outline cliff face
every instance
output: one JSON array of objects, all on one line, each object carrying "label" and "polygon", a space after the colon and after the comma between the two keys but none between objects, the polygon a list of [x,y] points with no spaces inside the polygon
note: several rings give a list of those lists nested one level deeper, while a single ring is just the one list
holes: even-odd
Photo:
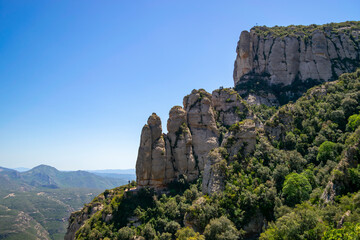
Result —
[{"label": "cliff face", "polygon": [[[149,186],[160,189],[165,187],[170,182],[181,177],[185,177],[188,181],[192,181],[198,178],[203,170],[208,177],[213,173],[210,167],[205,167],[209,158],[208,155],[212,149],[219,147],[228,138],[223,134],[227,131],[224,126],[228,127],[244,119],[253,117],[246,104],[241,98],[235,90],[227,89],[215,90],[212,94],[208,93],[204,90],[193,90],[191,94],[185,97],[184,96],[183,107],[175,106],[170,110],[167,124],[168,134],[162,134],[161,119],[154,113],[150,116],[147,123],[142,129],[140,144],[136,166],[137,183],[139,187]],[[205,191],[207,192],[208,185],[204,185]]]},{"label": "cliff face", "polygon": [[276,27],[272,28],[262,27],[255,27],[249,31],[243,31],[240,36],[236,51],[237,55],[235,62],[233,77],[235,86],[239,93],[251,103],[271,105],[277,105],[286,103],[290,100],[295,100],[299,97],[309,88],[320,83],[337,79],[340,74],[347,72],[353,72],[359,66],[360,52],[360,27],[359,22],[345,22],[347,23],[334,24],[302,26]]},{"label": "cliff face", "polygon": [[[249,32],[243,31],[238,42],[234,73],[234,79],[235,89],[222,89],[216,90],[211,94],[202,89],[194,91],[183,99],[183,107],[175,106],[170,111],[167,126],[169,133],[162,134],[161,120],[156,114],[150,115],[148,123],[143,127],[136,168],[138,187],[146,186],[158,188],[163,188],[172,181],[184,176],[189,182],[197,179],[202,172],[204,193],[211,193],[222,188],[221,173],[221,163],[224,158],[219,147],[225,148],[229,155],[228,160],[237,159],[233,156],[248,154],[254,149],[256,136],[256,129],[263,129],[278,140],[289,130],[285,127],[292,118],[280,117],[285,122],[280,126],[264,126],[249,109],[248,104],[282,105],[291,100],[295,100],[311,87],[317,84],[337,79],[340,74],[353,71],[360,66],[360,22],[347,22],[334,24],[302,26],[276,27],[271,28],[263,27],[254,27]],[[252,121],[242,121],[245,119],[252,119]]]},{"label": "cliff face", "polygon": [[[175,106],[170,110],[168,123],[168,134],[162,134],[161,122],[159,117],[155,114],[151,116],[142,131],[137,164],[137,181],[139,187],[148,186],[158,188],[162,188],[172,181],[182,176],[191,181],[197,179],[203,171],[203,191],[209,193],[221,187],[221,176],[218,165],[223,159],[218,150],[208,154],[214,149],[224,146],[231,155],[235,155],[246,146],[246,153],[253,149],[255,136],[255,125],[262,125],[249,111],[247,105],[238,94],[243,97],[251,104],[279,105],[298,98],[309,88],[319,83],[334,80],[342,73],[354,71],[360,62],[360,24],[356,22],[345,22],[347,23],[321,25],[278,27],[271,28],[263,27],[254,27],[249,32],[243,31],[238,42],[234,73],[234,82],[236,91],[229,89],[215,90],[211,95],[203,90],[193,90],[191,94],[184,98],[183,107]],[[229,131],[229,127],[245,119],[250,118],[255,120],[251,124],[247,123]],[[276,136],[287,130],[274,127],[265,126],[266,130]],[[229,147],[228,141],[237,143],[233,146]]]}]

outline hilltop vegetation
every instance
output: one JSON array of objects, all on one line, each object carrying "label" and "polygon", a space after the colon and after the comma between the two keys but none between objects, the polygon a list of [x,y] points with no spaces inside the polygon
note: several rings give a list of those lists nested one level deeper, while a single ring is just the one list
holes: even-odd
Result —
[{"label": "hilltop vegetation", "polygon": [[319,30],[333,33],[348,32],[354,30],[360,30],[360,21],[345,21],[347,22],[335,23],[331,23],[320,25],[313,24],[309,25],[300,25],[278,26],[271,27],[263,26],[256,26],[250,29],[254,32],[259,36],[266,37],[270,35],[273,37],[277,37],[294,36],[302,38],[310,36],[314,31]]},{"label": "hilltop vegetation", "polygon": [[[185,177],[170,185],[166,194],[160,194],[145,188],[135,192],[131,191],[125,192],[126,186],[103,193],[81,211],[75,214],[70,223],[83,213],[89,213],[88,219],[76,234],[76,239],[131,239],[135,236],[141,236],[145,239],[246,239],[250,238],[271,239],[352,239],[360,236],[360,168],[358,164],[360,157],[360,114],[360,69],[355,72],[343,75],[335,82],[327,83],[308,90],[306,94],[294,103],[290,103],[277,109],[264,106],[251,108],[264,123],[264,127],[255,128],[257,136],[255,150],[249,155],[243,154],[242,149],[234,156],[229,156],[230,146],[220,147],[217,152],[221,153],[222,161],[218,162],[216,168],[220,170],[225,186],[224,190],[208,196],[201,193],[201,178],[189,184]],[[229,131],[237,131],[241,123],[229,127]],[[102,210],[91,212],[91,208],[102,204]]]},{"label": "hilltop vegetation", "polygon": [[[127,180],[101,177],[84,171],[70,172],[63,172],[49,166],[42,165],[21,173],[10,169],[0,168],[0,239],[24,239],[28,240],[35,239],[63,239],[66,231],[66,227],[69,215],[73,212],[83,207],[84,203],[91,201],[94,197],[106,189],[127,183]],[[131,176],[129,174],[124,176]]]}]

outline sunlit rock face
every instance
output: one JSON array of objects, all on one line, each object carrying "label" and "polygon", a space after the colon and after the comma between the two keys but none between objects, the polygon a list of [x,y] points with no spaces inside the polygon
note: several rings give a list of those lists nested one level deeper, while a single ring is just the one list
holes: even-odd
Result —
[{"label": "sunlit rock face", "polygon": [[[202,89],[194,90],[188,95],[184,97],[183,106],[175,106],[170,110],[167,125],[168,134],[163,134],[160,119],[154,112],[149,118],[147,123],[142,130],[137,162],[136,167],[137,183],[139,187],[150,187],[158,189],[164,188],[171,182],[180,178],[184,178],[188,181],[195,181],[205,171],[208,176],[216,176],[216,179],[207,179],[209,187],[209,189],[216,189],[222,186],[221,180],[216,171],[211,170],[212,165],[217,162],[212,150],[218,148],[227,137],[223,138],[225,133],[220,134],[219,126],[224,131],[231,126],[247,118],[253,119],[254,117],[248,107],[248,105],[239,95],[234,89],[220,89],[216,90],[211,94]],[[243,134],[248,134],[246,129]],[[230,136],[229,133],[225,136]]]},{"label": "sunlit rock face", "polygon": [[[222,88],[215,90],[210,94],[203,89],[195,90],[183,98],[183,106],[175,106],[170,110],[167,125],[168,133],[164,135],[160,119],[155,113],[150,116],[147,123],[142,130],[136,169],[138,187],[165,188],[169,183],[182,177],[189,181],[194,181],[203,173],[203,193],[211,193],[223,188],[218,164],[224,159],[216,148],[224,147],[230,156],[229,160],[240,152],[244,155],[251,153],[256,143],[257,128],[261,128],[276,140],[287,130],[278,127],[266,126],[253,114],[249,105],[253,104],[280,105],[296,99],[309,88],[319,83],[336,79],[341,73],[354,71],[356,67],[360,66],[360,50],[359,42],[360,30],[349,28],[343,29],[331,24],[320,26],[295,26],[270,28],[264,27],[255,27],[249,31],[242,31],[237,47],[237,53],[233,75],[235,88]],[[287,116],[279,116],[284,122],[288,120]],[[229,142],[235,142],[230,147]]]},{"label": "sunlit rock face", "polygon": [[[278,28],[282,33],[277,32],[271,28],[261,27],[255,27],[249,31],[242,31],[236,50],[237,54],[234,66],[233,79],[234,77],[234,85],[241,95],[247,100],[250,94],[250,103],[256,104],[277,105],[286,103],[290,100],[294,100],[311,87],[319,83],[337,79],[340,74],[347,72],[353,72],[359,65],[359,59],[360,51],[359,40],[360,30],[349,29],[333,28],[329,25],[328,27],[324,25],[308,31],[308,32],[297,31],[298,26]],[[272,95],[270,101],[268,100],[270,92]],[[274,93],[276,96],[274,100]]]}]

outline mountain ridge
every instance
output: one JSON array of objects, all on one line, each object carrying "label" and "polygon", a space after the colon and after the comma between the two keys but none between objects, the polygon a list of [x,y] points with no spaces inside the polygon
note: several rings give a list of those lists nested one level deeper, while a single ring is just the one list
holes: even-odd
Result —
[{"label": "mountain ridge", "polygon": [[[61,188],[75,188],[82,187],[88,188],[95,189],[93,188],[104,189],[111,188],[125,184],[129,181],[133,180],[132,174],[124,175],[130,179],[124,179],[119,176],[117,178],[109,177],[105,174],[104,176],[100,176],[96,174],[81,170],[75,171],[60,171],[55,168],[54,167],[42,164],[24,172],[19,172],[15,170],[7,168],[0,167],[0,178],[4,181],[6,180],[8,184],[10,179],[16,182],[23,187],[28,188],[37,187],[54,188],[52,189]],[[2,186],[3,189],[6,186]]]}]

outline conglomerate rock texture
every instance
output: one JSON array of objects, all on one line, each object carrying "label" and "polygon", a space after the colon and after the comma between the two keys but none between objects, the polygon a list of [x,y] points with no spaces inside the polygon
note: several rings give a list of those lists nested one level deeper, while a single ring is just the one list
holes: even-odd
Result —
[{"label": "conglomerate rock texture", "polygon": [[[209,154],[211,150],[221,146],[222,142],[226,139],[221,131],[247,118],[254,118],[249,110],[247,104],[233,89],[222,89],[216,90],[211,94],[202,89],[198,90],[193,90],[188,96],[184,97],[183,106],[175,106],[170,110],[167,124],[168,134],[162,134],[161,120],[154,112],[149,118],[147,123],[142,130],[137,162],[136,165],[136,171],[138,187],[153,187],[159,189],[163,188],[172,181],[184,177],[189,181],[196,180],[204,170],[208,161],[212,162],[214,158],[209,159]],[[204,184],[206,193],[209,186]],[[212,170],[210,175],[218,174]],[[204,171],[210,171],[210,166]]]},{"label": "conglomerate rock texture", "polygon": [[340,74],[347,72],[352,72],[359,66],[360,52],[360,30],[357,22],[348,22],[341,24],[334,24],[302,26],[277,27],[273,28],[263,27],[255,27],[249,31],[243,31],[240,36],[236,51],[237,55],[235,62],[233,77],[235,86],[242,96],[248,99],[250,94],[250,103],[272,105],[277,105],[286,103],[290,100],[295,100],[309,88],[320,83],[337,79]]}]

